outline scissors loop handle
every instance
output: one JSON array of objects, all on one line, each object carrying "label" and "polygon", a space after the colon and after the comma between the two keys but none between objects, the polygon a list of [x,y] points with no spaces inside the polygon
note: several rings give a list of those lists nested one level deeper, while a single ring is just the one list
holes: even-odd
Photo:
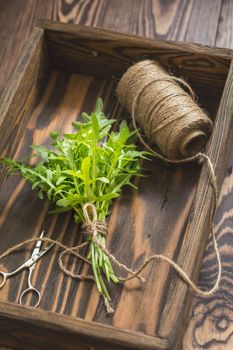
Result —
[{"label": "scissors loop handle", "polygon": [[36,308],[37,308],[41,301],[41,295],[39,291],[35,288],[31,286],[30,287],[23,291],[23,292],[20,296],[20,301],[19,299],[20,305],[23,305],[26,297],[27,295],[31,294],[35,296],[37,301],[33,307]]},{"label": "scissors loop handle", "polygon": [[0,272],[0,290],[4,285],[6,281],[7,275],[7,274],[1,271]]}]

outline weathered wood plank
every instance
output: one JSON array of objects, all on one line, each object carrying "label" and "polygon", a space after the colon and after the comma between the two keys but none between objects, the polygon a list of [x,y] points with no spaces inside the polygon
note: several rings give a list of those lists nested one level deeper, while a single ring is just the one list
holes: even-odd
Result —
[{"label": "weathered wood plank", "polygon": [[[115,77],[117,80],[131,64],[143,58],[155,58],[159,61],[167,68],[188,79],[195,89],[195,85],[202,86],[202,93],[211,96],[221,91],[224,85],[229,64],[227,59],[232,57],[232,52],[216,49],[208,50],[208,48],[191,44],[175,43],[174,42],[146,39],[119,33],[117,35],[111,32],[105,30],[82,27],[77,28],[73,25],[58,25],[42,21],[40,25],[45,28],[45,34],[48,41],[48,50],[51,62],[54,67],[65,71],[92,74],[99,77],[108,78]],[[193,61],[193,53],[196,53],[195,59]]]},{"label": "weathered wood plank", "polygon": [[[218,207],[215,230],[218,237],[218,242],[223,266],[221,288],[212,298],[203,300],[199,298],[194,299],[191,312],[189,318],[189,323],[184,340],[184,349],[207,349],[231,350],[233,345],[232,330],[232,300],[233,296],[232,287],[232,275],[233,271],[231,262],[233,258],[232,214],[233,192],[233,179],[232,175],[233,153],[231,152],[225,171],[225,177],[221,189],[218,203]],[[219,47],[233,48],[232,23],[233,18],[232,13],[232,2],[223,0],[215,45]],[[216,263],[213,255],[212,244],[209,240],[206,250],[202,268],[199,279],[199,284],[207,289],[213,282],[216,275]]]},{"label": "weathered wood plank", "polygon": [[4,0],[0,2],[0,41],[1,45],[0,54],[0,95],[3,90],[15,64],[20,53],[27,38],[31,32],[33,26],[36,19],[41,18],[51,18],[53,7],[53,0],[40,1],[40,0]]},{"label": "weathered wood plank", "polygon": [[[20,135],[24,127],[24,120],[27,113],[32,106],[32,102],[40,92],[42,80],[45,73],[48,69],[48,62],[46,56],[44,39],[43,38],[43,30],[39,28],[35,28],[22,54],[21,59],[15,69],[7,89],[3,93],[0,100],[0,147],[1,157],[4,153],[14,154],[17,146],[17,139]],[[17,124],[19,127],[16,128]]]},{"label": "weathered wood plank", "polygon": [[35,310],[24,307],[20,308],[16,305],[7,302],[0,304],[0,312],[2,316],[0,319],[1,335],[2,345],[6,346],[13,347],[19,350],[29,350],[33,349],[38,350],[42,349],[49,350],[52,348],[60,348],[66,350],[91,350],[94,345],[96,349],[129,350],[146,349],[150,350],[163,349],[167,349],[167,344],[162,340],[157,340],[149,336],[143,338],[139,332],[130,332],[126,330],[118,330],[112,327],[108,326],[103,327],[101,324],[95,323],[94,324],[87,321],[71,317],[63,316],[42,310]]}]

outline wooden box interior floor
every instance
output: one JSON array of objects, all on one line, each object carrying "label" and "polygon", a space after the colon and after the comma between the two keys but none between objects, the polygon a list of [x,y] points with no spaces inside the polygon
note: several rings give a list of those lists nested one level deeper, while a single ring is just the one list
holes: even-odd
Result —
[{"label": "wooden box interior floor", "polygon": [[[164,165],[153,160],[149,162],[144,162],[143,166],[149,170],[148,178],[137,180],[138,190],[125,189],[120,199],[115,201],[109,221],[110,233],[108,237],[108,245],[115,256],[130,266],[138,267],[144,258],[156,252],[175,258],[181,240],[187,224],[199,174],[200,166],[192,164],[176,168]],[[112,324],[117,327],[139,330],[151,335],[156,335],[156,326],[160,316],[161,309],[166,301],[167,284],[177,277],[165,263],[152,263],[143,274],[147,282],[142,286],[135,280],[122,285],[111,285],[112,305],[116,310],[113,316],[106,316],[105,308],[92,282],[79,282],[66,277],[59,269],[56,252],[57,248],[53,250],[39,261],[33,275],[33,283],[42,293],[41,308],[87,319]],[[117,101],[115,92],[116,82],[79,74],[72,74],[52,71],[41,97],[33,109],[22,138],[17,141],[18,145],[15,157],[19,159],[29,153],[31,144],[46,145],[50,144],[50,132],[57,130],[65,133],[72,131],[71,121],[79,119],[81,111],[92,112],[97,96],[103,97],[106,115],[115,117],[125,117],[130,121],[126,112],[122,111]],[[76,245],[83,240],[79,225],[74,223],[72,213],[64,214],[49,214],[50,207],[46,201],[39,201],[36,192],[20,177],[20,176],[8,178],[2,186],[0,203],[1,217],[1,229],[0,240],[1,252],[5,251],[9,246],[36,235],[45,229],[45,235],[61,241],[70,246]],[[0,298],[18,302],[20,293],[26,286],[26,272],[8,280],[4,288],[0,290]],[[30,254],[30,250],[12,254],[1,263],[1,268],[10,271],[23,262]],[[74,272],[81,272],[84,268],[80,262],[70,257],[67,261],[67,265]]]},{"label": "wooden box interior floor", "polygon": [[[147,169],[148,177],[135,180],[139,190],[125,188],[119,199],[115,200],[108,222],[110,231],[106,241],[111,252],[121,261],[134,268],[139,266],[145,258],[154,253],[161,253],[175,260],[186,238],[185,234],[193,214],[193,203],[200,177],[201,166],[197,162],[177,167],[166,165],[152,159],[152,161],[143,161],[143,167]],[[103,301],[98,295],[95,285],[91,282],[81,282],[67,277],[60,271],[57,260],[60,249],[54,248],[38,262],[33,273],[33,284],[42,292],[41,309],[107,324],[119,328],[143,332],[148,335],[160,337],[160,323],[165,313],[172,319],[176,317],[172,314],[180,302],[179,297],[168,303],[169,293],[174,287],[174,283],[182,283],[172,269],[165,263],[154,263],[148,266],[143,274],[147,282],[142,286],[137,280],[109,287],[112,298],[111,304],[115,310],[114,316],[107,316]],[[66,72],[51,67],[44,79],[40,92],[29,108],[24,119],[23,131],[17,134],[17,128],[11,135],[3,153],[9,156],[13,154],[16,160],[31,152],[30,144],[46,145],[50,143],[50,132],[56,130],[63,133],[72,131],[71,121],[80,120],[81,111],[89,112],[93,111],[97,96],[103,97],[105,113],[110,117],[116,118],[115,129],[121,120],[125,119],[130,123],[130,116],[118,103],[115,90],[118,78],[114,77],[106,79],[92,75]],[[49,213],[51,207],[46,200],[40,201],[35,192],[21,177],[17,176],[2,180],[0,202],[0,254],[9,247],[33,236],[38,236],[41,231],[45,229],[45,235],[71,246],[78,244],[84,239],[80,230],[80,226],[74,223],[72,212],[57,215]],[[199,102],[214,121],[217,112],[225,82],[213,93],[207,89],[203,95],[203,86],[193,85]],[[27,271],[8,280],[5,286],[0,291],[0,299],[18,303],[20,294],[27,284]],[[29,247],[11,255],[0,262],[0,270],[11,271],[31,255]],[[77,273],[87,272],[87,267],[70,255],[65,261],[70,270]],[[29,297],[25,304],[29,306],[32,301]],[[171,310],[166,309],[168,304],[172,306]]]}]

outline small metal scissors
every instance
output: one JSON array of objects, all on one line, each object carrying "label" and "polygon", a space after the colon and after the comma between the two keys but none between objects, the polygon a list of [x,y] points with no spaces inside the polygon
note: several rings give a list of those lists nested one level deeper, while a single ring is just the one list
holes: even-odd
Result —
[{"label": "small metal scissors", "polygon": [[[34,294],[37,298],[37,303],[33,306],[36,308],[40,303],[41,299],[41,295],[39,291],[39,290],[32,286],[31,281],[32,273],[35,268],[36,264],[36,263],[48,250],[52,248],[52,246],[56,243],[52,243],[48,245],[48,246],[41,250],[42,241],[40,239],[36,244],[36,245],[33,251],[30,259],[29,259],[19,267],[15,270],[12,272],[6,272],[0,271],[0,282],[2,279],[2,283],[0,284],[0,288],[2,288],[8,278],[13,276],[25,269],[27,268],[29,269],[28,282],[28,288],[23,291],[20,297],[20,304],[22,304],[22,300],[25,295],[30,293]],[[43,230],[39,238],[42,238],[44,234]]]}]

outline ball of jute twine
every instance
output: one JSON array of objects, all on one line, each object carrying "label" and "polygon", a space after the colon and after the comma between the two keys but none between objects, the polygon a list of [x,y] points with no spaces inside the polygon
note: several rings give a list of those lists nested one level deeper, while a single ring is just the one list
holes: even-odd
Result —
[{"label": "ball of jute twine", "polygon": [[[117,88],[117,93],[120,103],[127,108],[131,115],[133,114],[136,121],[143,129],[150,142],[155,143],[166,157],[171,160],[183,159],[194,155],[200,150],[207,140],[212,128],[212,122],[202,110],[194,101],[194,93],[187,83],[180,79],[170,75],[156,62],[151,60],[146,60],[137,63],[129,68],[122,77]],[[189,93],[188,93],[181,87],[185,87]]]}]

